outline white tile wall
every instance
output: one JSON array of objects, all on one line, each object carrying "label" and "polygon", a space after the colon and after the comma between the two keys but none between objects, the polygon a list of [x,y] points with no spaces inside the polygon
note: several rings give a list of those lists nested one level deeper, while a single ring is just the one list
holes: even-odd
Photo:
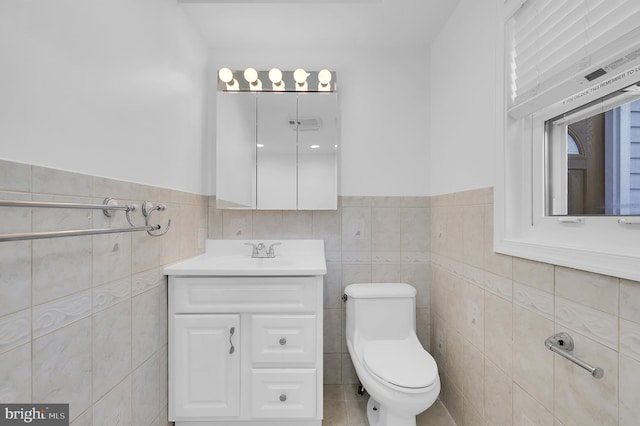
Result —
[{"label": "white tile wall", "polygon": [[[32,242],[0,243],[0,402],[34,401],[49,397],[72,402],[71,417],[73,426],[117,424],[166,425],[166,279],[162,274],[162,265],[200,253],[206,230],[210,238],[322,238],[325,242],[328,270],[324,283],[325,333],[325,384],[352,384],[358,382],[344,343],[344,306],[340,298],[346,285],[356,282],[406,281],[418,288],[417,324],[419,337],[438,362],[442,380],[441,398],[458,425],[540,425],[605,424],[636,425],[640,412],[640,283],[499,255],[492,251],[492,190],[484,189],[434,197],[341,197],[338,211],[256,212],[215,210],[215,199],[141,185],[0,161],[0,198],[70,200],[94,203],[109,195],[127,202],[149,200],[167,203],[173,229],[162,239],[126,234]],[[36,209],[0,208],[0,233],[87,226],[123,226],[122,218],[108,219],[99,214],[46,212]],[[545,337],[566,330],[575,338],[576,355],[605,369],[604,380],[596,381],[583,370],[543,348]]]},{"label": "white tile wall", "polygon": [[638,395],[640,392],[640,383],[638,379],[640,376],[640,362],[632,359],[624,355],[620,355],[619,362],[619,368],[622,373],[620,374],[619,393],[620,400],[619,403],[619,425],[629,426],[637,424],[640,417],[640,404],[638,401]]},{"label": "white tile wall", "polygon": [[[139,205],[145,200],[167,204],[167,211],[158,215],[158,219],[173,218],[172,229],[162,238],[149,237],[145,233],[119,234],[0,243],[0,402],[70,402],[71,424],[75,426],[133,424],[142,426],[167,424],[166,351],[166,279],[162,274],[162,265],[198,254],[207,228],[208,198],[175,191],[5,161],[0,161],[0,198],[69,201],[84,203],[101,203],[105,197],[115,197],[121,204],[134,203]],[[118,214],[109,219],[99,211],[16,208],[0,208],[0,233],[128,226],[124,215]],[[133,220],[143,223],[139,214]]]},{"label": "white tile wall", "polygon": [[[589,425],[638,425],[640,416],[640,283],[497,254],[492,251],[492,194],[490,188],[431,197],[431,319],[432,353],[438,363],[444,387],[441,398],[458,424],[550,426]],[[545,338],[562,331],[572,334],[575,345],[574,355],[606,370],[602,380],[594,379],[583,369],[546,349],[544,343]],[[474,318],[484,321],[484,335],[470,332],[469,323]],[[478,358],[483,359],[484,392],[478,391],[478,373],[469,369],[478,369]],[[467,225],[461,227],[449,218],[461,216]],[[475,216],[484,211],[482,224]],[[460,354],[450,354],[461,349],[463,362],[459,362]],[[483,250],[481,263],[475,250]]]},{"label": "white tile wall", "polygon": [[0,364],[2,367],[0,370],[0,401],[30,401],[31,397],[31,368],[30,363],[24,361],[31,358],[31,343],[26,343],[16,348],[0,354]]},{"label": "white tile wall", "polygon": [[26,309],[18,312],[0,317],[0,353],[21,345],[30,341],[31,329],[31,309]]},{"label": "white tile wall", "polygon": [[64,402],[69,403],[69,415],[73,420],[92,405],[91,394],[92,363],[91,354],[91,318],[86,318],[33,340],[32,347],[32,370],[33,400],[45,402]]}]

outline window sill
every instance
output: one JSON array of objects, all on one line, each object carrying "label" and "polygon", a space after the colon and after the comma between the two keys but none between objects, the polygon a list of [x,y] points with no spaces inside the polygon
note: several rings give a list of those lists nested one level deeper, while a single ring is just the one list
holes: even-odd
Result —
[{"label": "window sill", "polygon": [[[494,249],[497,253],[519,257],[556,265],[637,281],[640,281],[640,256],[601,252],[594,248],[563,247],[548,241],[529,239],[506,238],[495,242]],[[637,237],[640,241],[640,231]]]}]

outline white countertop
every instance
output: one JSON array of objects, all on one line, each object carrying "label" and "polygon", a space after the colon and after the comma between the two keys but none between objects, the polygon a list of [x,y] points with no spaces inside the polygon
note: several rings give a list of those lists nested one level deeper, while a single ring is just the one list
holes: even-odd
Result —
[{"label": "white countertop", "polygon": [[[164,275],[181,276],[309,276],[326,274],[326,266],[323,240],[207,240],[205,253],[201,255],[172,264],[164,268]],[[267,247],[275,243],[282,243],[274,247],[276,258],[251,258],[252,247],[246,243],[262,243]]]}]

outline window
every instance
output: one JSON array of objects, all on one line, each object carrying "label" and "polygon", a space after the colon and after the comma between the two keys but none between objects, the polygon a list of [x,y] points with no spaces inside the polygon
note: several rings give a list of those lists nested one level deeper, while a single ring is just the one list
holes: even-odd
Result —
[{"label": "window", "polygon": [[[640,207],[637,203],[635,186],[640,178],[640,143],[634,142],[640,131],[633,123],[640,97],[636,90],[640,72],[640,2],[632,0],[593,0],[577,2],[570,0],[507,0],[503,40],[505,44],[505,74],[503,127],[505,135],[498,153],[503,158],[501,176],[496,183],[495,200],[495,250],[502,253],[640,281]],[[589,161],[599,166],[595,171]]]},{"label": "window", "polygon": [[575,139],[572,135],[570,130],[568,130],[567,135],[567,154],[569,155],[569,159],[573,157],[581,156],[583,150],[581,150],[578,144]]},{"label": "window", "polygon": [[547,155],[545,171],[546,187],[545,209],[547,215],[640,215],[640,86],[636,83],[545,122],[546,151]]}]

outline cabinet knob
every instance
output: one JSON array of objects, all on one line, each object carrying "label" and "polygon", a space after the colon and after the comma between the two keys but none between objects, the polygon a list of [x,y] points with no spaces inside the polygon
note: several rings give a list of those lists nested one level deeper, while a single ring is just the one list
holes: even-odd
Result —
[{"label": "cabinet knob", "polygon": [[288,340],[284,337],[282,337],[281,339],[280,337],[279,344],[282,346],[286,345],[287,341]]},{"label": "cabinet knob", "polygon": [[281,402],[285,402],[287,398],[286,394],[281,394],[279,398]]}]

